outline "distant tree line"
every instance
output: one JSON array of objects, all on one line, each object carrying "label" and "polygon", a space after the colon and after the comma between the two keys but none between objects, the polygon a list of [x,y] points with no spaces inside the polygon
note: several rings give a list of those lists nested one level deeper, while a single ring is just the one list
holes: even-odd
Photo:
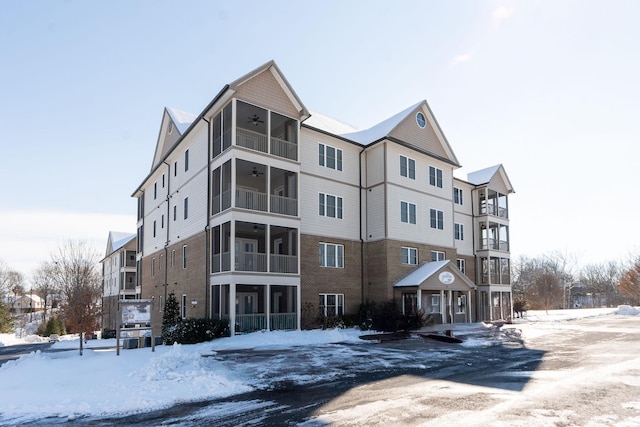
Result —
[{"label": "distant tree line", "polygon": [[614,261],[587,264],[578,268],[578,257],[556,252],[536,257],[521,257],[512,264],[513,277],[514,311],[520,311],[528,309],[548,310],[553,309],[593,307],[614,307],[621,304],[640,305],[640,255],[631,257],[626,261],[618,262]]}]

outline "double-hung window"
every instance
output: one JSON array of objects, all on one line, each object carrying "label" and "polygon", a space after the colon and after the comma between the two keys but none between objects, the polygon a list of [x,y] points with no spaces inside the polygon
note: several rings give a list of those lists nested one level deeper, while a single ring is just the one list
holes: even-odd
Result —
[{"label": "double-hung window", "polygon": [[457,266],[458,268],[461,272],[466,274],[466,263],[465,259],[457,259]]},{"label": "double-hung window", "polygon": [[184,200],[184,219],[186,220],[188,217],[188,197],[185,197]]},{"label": "double-hung window", "polygon": [[183,245],[182,250],[182,268],[185,269],[187,268],[187,245]]},{"label": "double-hung window", "polygon": [[429,166],[429,181],[430,185],[435,186],[439,188],[443,187],[443,170],[432,166]]},{"label": "double-hung window", "polygon": [[444,228],[444,215],[443,211],[435,209],[430,209],[430,226],[431,228],[443,230]]},{"label": "double-hung window", "polygon": [[455,223],[454,226],[454,236],[455,240],[464,240],[464,237],[463,224]]},{"label": "double-hung window", "polygon": [[342,316],[344,313],[344,294],[319,294],[319,314],[322,316]]},{"label": "double-hung window", "polygon": [[415,160],[404,156],[400,156],[400,176],[407,177],[411,179],[415,179]]},{"label": "double-hung window", "polygon": [[187,172],[189,168],[189,150],[187,149],[184,154],[184,168],[185,172]]},{"label": "double-hung window", "polygon": [[402,201],[401,204],[401,222],[406,223],[412,224],[416,224],[416,205],[411,203]]},{"label": "double-hung window", "polygon": [[444,261],[446,256],[445,252],[439,251],[431,251],[431,257],[432,261]]},{"label": "double-hung window", "polygon": [[342,171],[342,157],[343,153],[341,149],[338,149],[334,147],[323,144],[319,144],[319,165],[322,166],[340,171]]},{"label": "double-hung window", "polygon": [[462,189],[454,187],[453,193],[454,199],[454,203],[460,205],[464,204],[463,203],[463,194]]},{"label": "double-hung window", "polygon": [[341,219],[343,218],[343,198],[338,196],[331,195],[323,193],[319,193],[319,215],[329,217]]},{"label": "double-hung window", "polygon": [[321,267],[344,268],[344,246],[339,244],[324,243],[320,242],[319,245],[319,266]]},{"label": "double-hung window", "polygon": [[415,265],[417,265],[418,257],[418,252],[416,248],[404,247],[402,247],[402,264]]}]

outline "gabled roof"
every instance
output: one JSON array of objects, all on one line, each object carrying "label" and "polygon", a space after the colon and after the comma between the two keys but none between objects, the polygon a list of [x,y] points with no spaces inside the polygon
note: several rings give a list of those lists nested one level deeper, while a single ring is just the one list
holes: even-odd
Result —
[{"label": "gabled roof", "polygon": [[124,246],[136,237],[136,233],[131,233],[110,231],[108,239],[106,252],[105,257],[106,257],[115,252]]},{"label": "gabled roof", "polygon": [[333,118],[311,110],[311,116],[304,121],[304,125],[311,127],[333,134],[338,135],[356,132],[357,129],[348,124]]},{"label": "gabled roof", "polygon": [[197,117],[197,115],[179,110],[174,108],[166,107],[166,110],[174,124],[175,127],[182,136],[185,132],[194,121]]},{"label": "gabled roof", "polygon": [[[475,289],[476,285],[464,274],[463,274],[451,260],[443,260],[423,263],[406,276],[394,284],[394,287],[414,287],[434,289],[465,290]],[[444,272],[448,272],[452,274],[454,279],[451,283],[447,284],[442,282],[438,275]]]},{"label": "gabled roof", "polygon": [[410,114],[418,108],[424,101],[422,101],[406,109],[370,128],[366,130],[343,134],[341,136],[355,141],[363,145],[368,145],[387,136]]},{"label": "gabled roof", "polygon": [[[406,143],[423,150],[458,167],[460,166],[459,162],[425,99],[411,106],[389,118],[366,130],[341,134],[341,137],[354,141],[364,146],[369,146],[385,138],[400,143]],[[409,120],[415,124],[415,116],[419,111],[423,114],[427,122],[419,135],[412,132],[411,136],[407,136],[407,124]]]},{"label": "gabled roof", "polygon": [[510,194],[515,192],[511,183],[502,164],[498,164],[481,170],[470,173],[467,176],[467,181],[476,186],[489,184],[495,179],[500,179]]}]

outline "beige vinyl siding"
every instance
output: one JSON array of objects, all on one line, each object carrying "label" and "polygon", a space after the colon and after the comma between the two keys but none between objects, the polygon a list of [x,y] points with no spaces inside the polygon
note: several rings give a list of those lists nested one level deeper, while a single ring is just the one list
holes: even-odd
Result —
[{"label": "beige vinyl siding", "polygon": [[246,81],[239,86],[235,96],[239,99],[246,101],[257,106],[269,109],[294,118],[299,118],[299,113],[283,90],[270,70],[267,69],[251,79]]},{"label": "beige vinyl siding", "polygon": [[413,113],[409,115],[391,132],[390,136],[398,139],[434,154],[445,158],[449,157],[432,126],[428,113],[423,113],[427,119],[427,123],[424,129],[420,128],[416,121],[416,113],[423,109],[417,109]]},{"label": "beige vinyl siding", "polygon": [[[449,200],[445,200],[435,197],[425,197],[425,209],[419,213],[419,221],[424,224],[424,238],[421,242],[444,247],[454,247],[454,227],[452,202]],[[430,223],[430,209],[435,209],[443,211],[444,221],[444,230],[431,228]]]},{"label": "beige vinyl siding", "polygon": [[[472,215],[472,208],[473,204],[477,204],[477,200],[472,201],[472,195],[477,197],[475,193],[471,193],[473,188],[470,184],[454,179],[453,186],[462,190],[463,198],[463,204],[461,205],[454,203],[454,209],[456,213],[461,213],[467,215]],[[453,189],[452,191],[452,199],[453,197]]]},{"label": "beige vinyl siding", "polygon": [[366,227],[364,233],[364,239],[368,241],[379,240],[385,238],[385,220],[384,197],[385,186],[381,185],[378,185],[366,191],[364,197],[366,201]]},{"label": "beige vinyl siding", "polygon": [[384,151],[385,143],[375,145],[374,147],[366,150],[366,175],[363,180],[366,186],[371,187],[379,184],[383,182],[385,177],[384,172]]},{"label": "beige vinyl siding", "polygon": [[[300,191],[300,201],[301,233],[319,236],[328,236],[349,239],[359,239],[359,213],[360,209],[358,196],[359,192],[358,187],[324,179],[320,177],[301,173],[300,178],[300,188],[304,190]],[[343,197],[343,218],[339,219],[319,215],[318,193],[323,193]]]},{"label": "beige vinyl siding", "polygon": [[[462,214],[458,213],[454,213],[454,223],[458,223],[463,225],[464,240],[455,240],[455,233],[454,236],[454,243],[456,248],[459,255],[463,255],[470,256],[474,255],[473,242],[474,233],[473,226],[473,218],[469,215]],[[454,233],[454,230],[451,232]]]},{"label": "beige vinyl siding", "polygon": [[[300,153],[300,163],[301,167],[305,172],[313,175],[317,175],[347,183],[358,185],[359,181],[359,147],[330,136],[304,128],[302,128],[302,135],[299,153]],[[333,147],[342,151],[342,170],[333,169],[319,165],[319,144]]]}]

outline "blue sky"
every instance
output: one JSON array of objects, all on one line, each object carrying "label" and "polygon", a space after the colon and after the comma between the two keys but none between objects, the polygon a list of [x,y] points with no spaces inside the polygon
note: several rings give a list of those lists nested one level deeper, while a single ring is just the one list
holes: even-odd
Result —
[{"label": "blue sky", "polygon": [[109,230],[135,232],[135,202],[130,196],[149,171],[164,106],[199,113],[224,85],[273,58],[307,107],[360,128],[369,127],[426,98],[466,172],[503,162],[517,193],[510,198],[512,257],[559,251],[575,254],[582,263],[622,259],[639,249],[638,200],[637,192],[640,125],[640,57],[638,53],[640,1],[510,1],[506,0],[430,1],[271,1],[70,1],[4,2],[0,17],[0,144],[3,162],[0,172],[0,259],[26,275],[65,239],[88,239],[103,253]]}]

